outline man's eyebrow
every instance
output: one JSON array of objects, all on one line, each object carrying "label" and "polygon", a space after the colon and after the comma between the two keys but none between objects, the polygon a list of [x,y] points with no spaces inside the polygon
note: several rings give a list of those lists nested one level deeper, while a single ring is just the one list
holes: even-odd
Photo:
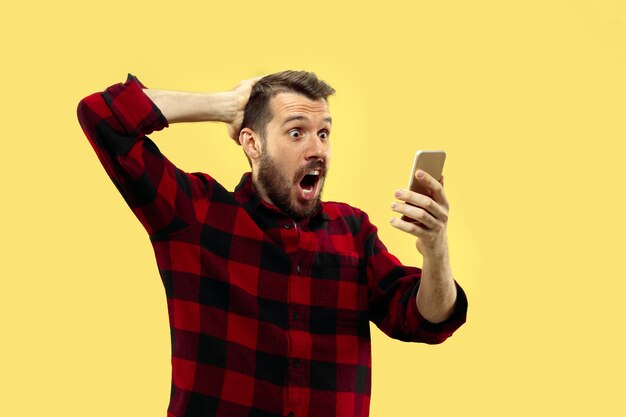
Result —
[{"label": "man's eyebrow", "polygon": [[[299,115],[294,115],[289,117],[283,122],[281,126],[283,126],[292,121],[298,120],[301,121],[306,121],[310,120],[305,116]],[[327,122],[332,125],[332,117],[328,117],[323,120]]]},{"label": "man's eyebrow", "polygon": [[304,120],[304,121],[308,120],[305,116],[299,115],[294,115],[289,117],[282,123],[282,127],[283,126],[288,123],[295,120]]}]

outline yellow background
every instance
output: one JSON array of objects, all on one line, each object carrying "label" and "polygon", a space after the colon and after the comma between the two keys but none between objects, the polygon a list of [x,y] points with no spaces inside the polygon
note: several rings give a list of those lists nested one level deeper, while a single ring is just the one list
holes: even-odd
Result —
[{"label": "yellow background", "polygon": [[[170,353],[165,296],[147,236],[106,175],[77,123],[75,112],[79,99],[135,74],[149,87],[212,92],[231,88],[241,79],[290,68],[314,71],[338,90],[330,105],[334,117],[333,160],[324,199],[346,201],[369,212],[388,248],[406,263],[422,265],[412,239],[389,226],[394,189],[405,186],[415,149],[446,149],[445,187],[451,206],[448,233],[453,272],[470,297],[468,323],[444,344],[435,347],[391,340],[373,327],[373,370],[372,417],[482,415],[487,416],[624,416],[624,290],[624,213],[626,81],[626,1],[569,0],[487,1],[281,2],[128,2],[118,0],[103,2],[35,2],[0,6],[2,150],[0,154],[2,189],[2,261],[0,373],[1,414],[8,416],[165,416],[169,395]],[[224,125],[176,125],[152,136],[163,152],[184,170],[209,172],[231,189],[248,166],[240,148],[228,141]]]}]

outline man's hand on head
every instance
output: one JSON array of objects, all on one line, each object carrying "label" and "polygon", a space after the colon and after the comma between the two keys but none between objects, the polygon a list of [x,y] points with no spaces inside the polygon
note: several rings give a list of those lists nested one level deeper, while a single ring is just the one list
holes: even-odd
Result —
[{"label": "man's hand on head", "polygon": [[243,80],[233,89],[229,92],[235,97],[236,108],[232,120],[228,121],[228,133],[230,137],[238,143],[239,143],[239,134],[243,120],[244,112],[245,108],[250,96],[251,90],[254,84],[264,76],[260,76],[255,78]]}]

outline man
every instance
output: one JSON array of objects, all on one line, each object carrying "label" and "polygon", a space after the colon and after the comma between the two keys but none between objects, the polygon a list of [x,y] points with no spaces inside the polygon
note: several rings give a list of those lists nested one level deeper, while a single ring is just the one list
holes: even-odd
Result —
[{"label": "man", "polygon": [[[404,190],[398,191],[392,209],[418,221],[422,226],[395,218],[391,225],[417,237],[416,246],[424,260],[422,269],[402,265],[378,239],[377,231],[364,212],[342,203],[322,202],[320,197],[329,167],[332,121],[326,98],[335,91],[312,73],[287,71],[243,82],[232,91],[219,93],[190,93],[148,89],[130,73],[126,81],[84,98],[78,106],[78,118],[101,163],[150,236],[167,297],[172,341],[172,387],[168,416],[340,417],[369,415],[371,379],[370,320],[391,338],[435,344],[446,340],[465,320],[467,299],[451,275],[446,239],[448,204],[441,183],[428,175],[419,178],[432,192],[431,198]],[[233,193],[226,190],[212,177],[203,173],[186,173],[172,164],[146,135],[175,122],[220,121],[228,124],[229,135],[241,145],[251,166]]]}]

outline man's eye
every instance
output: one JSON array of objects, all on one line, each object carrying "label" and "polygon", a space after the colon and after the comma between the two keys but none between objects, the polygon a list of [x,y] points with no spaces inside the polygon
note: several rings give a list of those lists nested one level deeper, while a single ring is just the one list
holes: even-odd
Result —
[{"label": "man's eye", "polygon": [[321,139],[327,139],[329,136],[329,132],[325,130],[321,131],[320,130],[319,134],[318,134]]},{"label": "man's eye", "polygon": [[300,130],[294,129],[288,132],[289,136],[293,138],[300,138],[301,136]]}]

